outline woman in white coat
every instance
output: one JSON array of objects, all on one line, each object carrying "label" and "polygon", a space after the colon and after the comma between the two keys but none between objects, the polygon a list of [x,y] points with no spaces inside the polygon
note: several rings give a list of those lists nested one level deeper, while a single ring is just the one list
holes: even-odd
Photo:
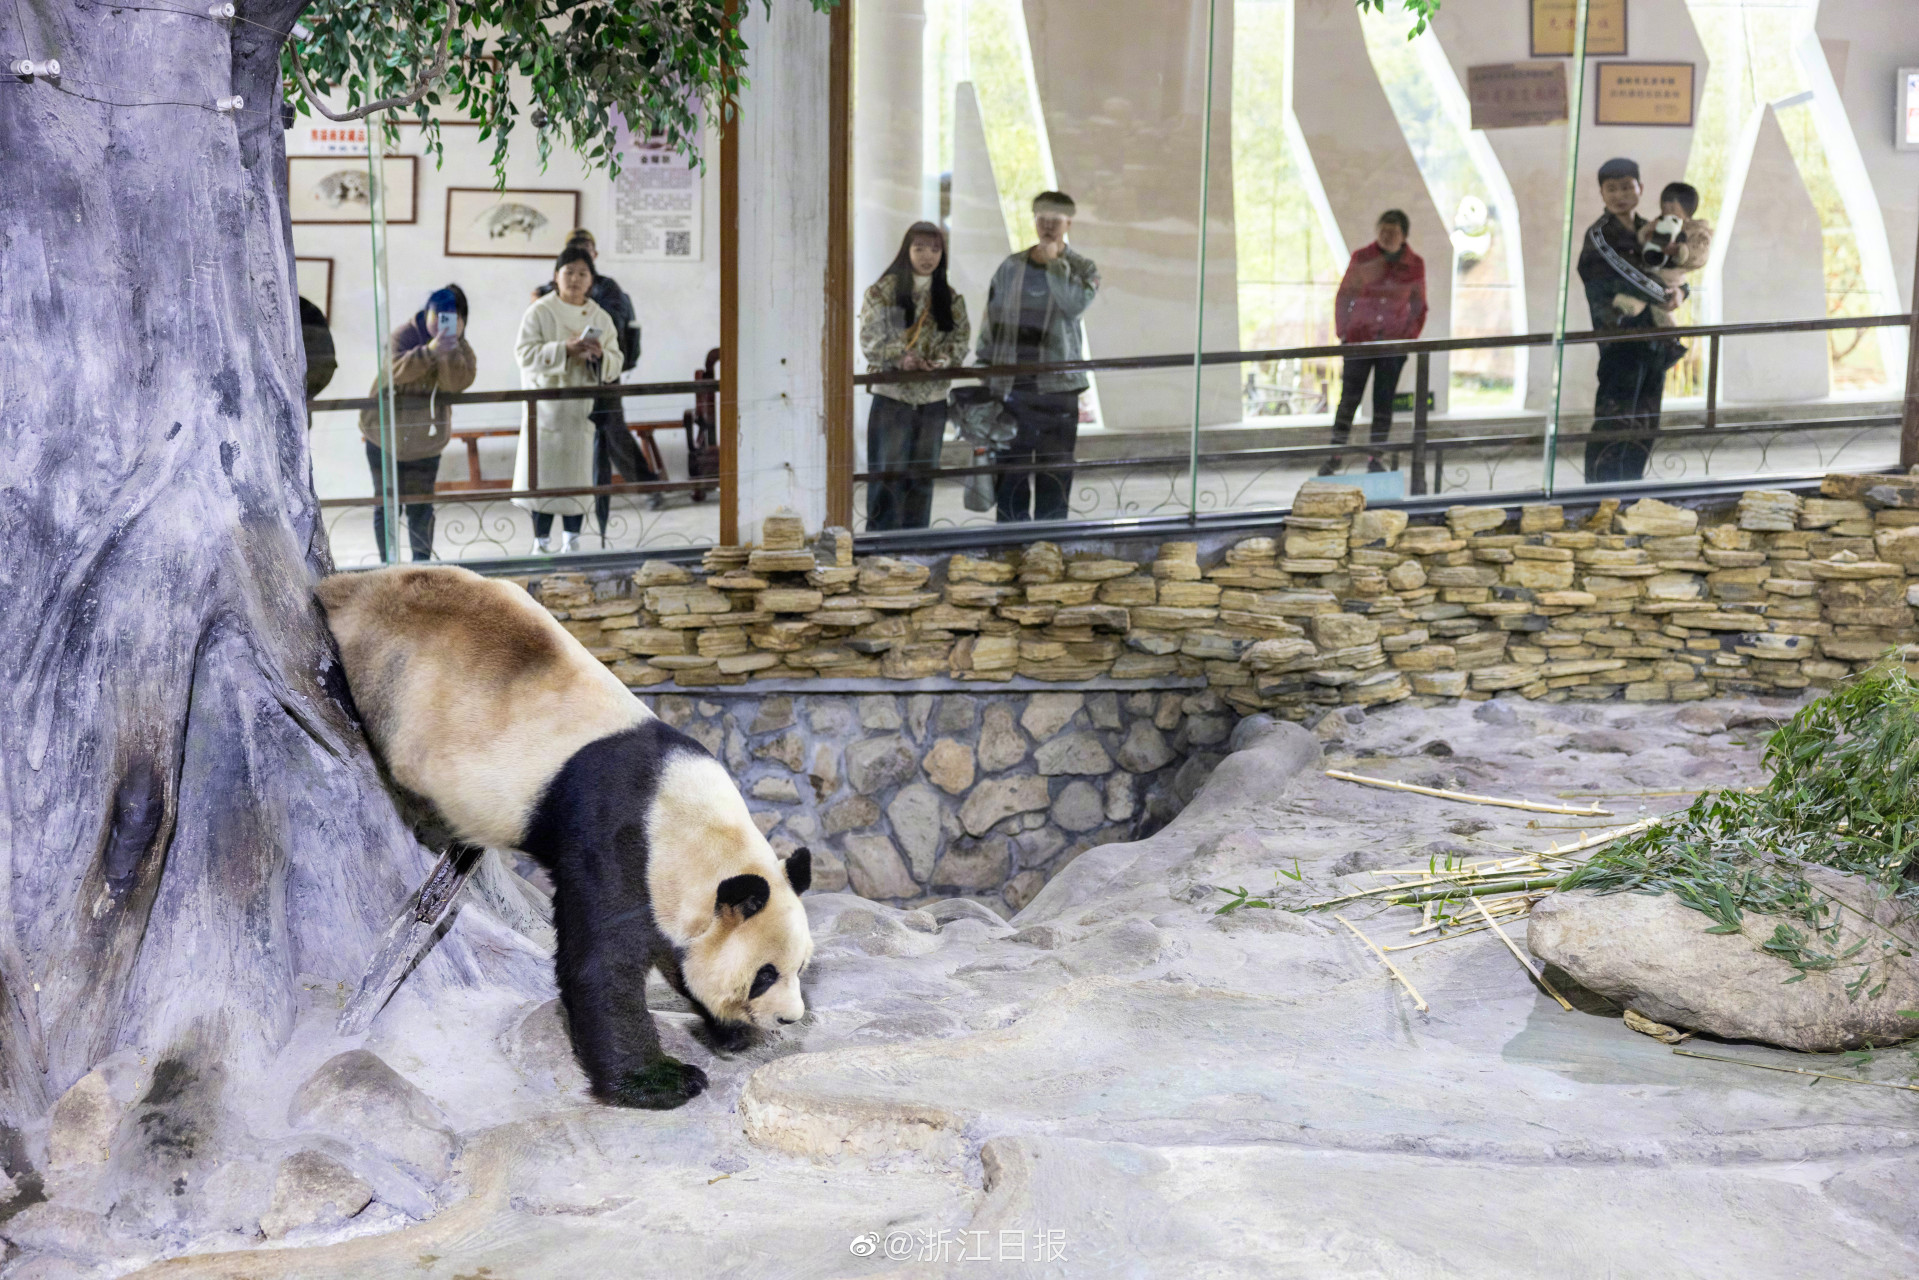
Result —
[{"label": "woman in white coat", "polygon": [[[595,386],[617,381],[623,366],[613,319],[588,296],[596,275],[591,254],[579,247],[569,247],[555,260],[554,291],[537,300],[523,315],[516,352],[524,389]],[[584,488],[593,485],[592,398],[537,401],[539,484],[540,489]],[[541,552],[574,552],[583,521],[593,502],[590,496],[516,498],[515,504],[530,511]],[[529,489],[527,430],[522,427],[512,486],[517,490]],[[564,532],[560,545],[555,546],[551,530],[554,515],[560,515]]]}]

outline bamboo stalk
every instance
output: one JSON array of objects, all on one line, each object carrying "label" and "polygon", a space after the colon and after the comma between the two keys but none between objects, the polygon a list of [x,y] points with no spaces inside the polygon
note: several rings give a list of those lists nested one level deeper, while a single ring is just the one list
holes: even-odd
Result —
[{"label": "bamboo stalk", "polygon": [[1390,952],[1421,947],[1485,931],[1486,926],[1474,926],[1470,928],[1457,930],[1418,942],[1383,948]]},{"label": "bamboo stalk", "polygon": [[1565,814],[1577,816],[1614,816],[1612,812],[1594,806],[1583,809],[1560,805],[1470,794],[1354,774],[1339,770],[1325,770],[1325,776],[1358,783],[1463,802],[1513,808],[1534,812]]},{"label": "bamboo stalk", "polygon": [[1544,856],[1558,856],[1599,846],[1628,835],[1647,830],[1662,823],[1663,818],[1650,818],[1561,847],[1552,841]]},{"label": "bamboo stalk", "polygon": [[1564,1011],[1573,1012],[1573,1007],[1552,985],[1543,975],[1534,971],[1526,957],[1498,924],[1479,899],[1475,898],[1474,903],[1490,928],[1500,939],[1530,977],[1536,980],[1543,989],[1557,1001]]},{"label": "bamboo stalk", "polygon": [[1715,1061],[1774,1071],[1835,1080],[1840,1082],[1871,1085],[1908,1091],[1919,1092],[1919,1085],[1885,1082],[1835,1075],[1803,1068],[1763,1063],[1732,1057],[1697,1052],[1675,1048],[1671,1051],[1676,1055]]},{"label": "bamboo stalk", "polygon": [[[1328,900],[1308,904],[1295,910],[1316,910],[1378,895],[1399,893],[1412,889],[1424,888],[1428,885],[1456,885],[1462,879],[1478,879],[1471,876],[1457,877],[1440,877],[1424,883],[1385,885]],[[1425,901],[1423,897],[1408,902]],[[1442,893],[1434,896],[1449,896]]]},{"label": "bamboo stalk", "polygon": [[1413,998],[1418,1011],[1427,1012],[1429,1007],[1417,990],[1399,969],[1372,940],[1342,916],[1335,914],[1334,918],[1344,925],[1376,955]]},{"label": "bamboo stalk", "polygon": [[[1530,854],[1500,859],[1492,859],[1466,864],[1454,870],[1455,874],[1482,875],[1505,871],[1534,870],[1542,871],[1546,868],[1538,866],[1536,857]],[[1428,868],[1403,868],[1395,869],[1373,870],[1369,874],[1377,876],[1397,875],[1412,876],[1435,882],[1449,877],[1434,872]]]},{"label": "bamboo stalk", "polygon": [[[1556,889],[1564,876],[1550,876],[1467,885],[1457,885],[1444,889],[1408,893],[1387,900],[1394,905],[1416,905],[1430,900],[1457,897],[1477,897],[1482,894],[1516,893],[1536,889]],[[1395,886],[1402,891],[1410,886]]]}]

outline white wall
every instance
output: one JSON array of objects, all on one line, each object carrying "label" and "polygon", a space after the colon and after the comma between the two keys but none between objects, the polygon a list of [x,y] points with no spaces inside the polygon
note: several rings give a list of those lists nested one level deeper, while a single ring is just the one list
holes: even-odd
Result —
[{"label": "white wall", "polygon": [[1896,281],[1904,308],[1913,306],[1914,255],[1919,239],[1919,152],[1895,150],[1893,129],[1896,73],[1901,66],[1919,66],[1919,14],[1912,0],[1821,0],[1814,27],[1821,41],[1845,43],[1844,66],[1832,68],[1858,148],[1882,212]]},{"label": "white wall", "polygon": [[[411,225],[389,225],[387,245],[392,325],[418,311],[432,290],[456,282],[468,293],[471,310],[468,334],[480,366],[473,390],[510,390],[521,385],[512,348],[533,287],[551,276],[551,260],[443,256],[448,187],[493,187],[492,141],[480,142],[476,127],[444,127],[445,158],[439,169],[425,153],[419,128],[401,129],[398,152],[418,156],[417,220]],[[599,265],[632,296],[643,331],[642,358],[626,381],[684,381],[718,342],[718,138],[709,133],[704,180],[703,260],[691,263],[640,262],[603,256]],[[322,398],[367,396],[375,373],[371,244],[367,225],[296,225],[292,230],[298,256],[333,258],[332,329],[341,366]],[[530,125],[515,130],[506,176],[508,187],[580,190],[581,223],[610,245],[610,183],[604,174],[590,175],[575,155],[558,147],[542,173]],[[318,414],[313,436],[315,485],[321,497],[366,496],[374,492],[357,426],[357,413]],[[456,406],[455,427],[517,426],[520,405]],[[678,419],[690,397],[627,400],[630,421]],[[483,468],[489,479],[510,476],[514,441],[503,439],[484,442]],[[685,478],[684,451],[677,434],[659,436],[673,478]],[[442,479],[466,477],[465,450],[457,445],[443,457]]]}]

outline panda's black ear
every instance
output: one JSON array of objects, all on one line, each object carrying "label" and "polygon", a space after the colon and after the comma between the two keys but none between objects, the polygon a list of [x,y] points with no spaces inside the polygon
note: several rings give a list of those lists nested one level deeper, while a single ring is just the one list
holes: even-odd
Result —
[{"label": "panda's black ear", "polygon": [[743,874],[728,878],[719,884],[716,896],[716,914],[724,914],[730,911],[737,912],[741,919],[749,919],[765,907],[770,897],[770,886],[763,877],[753,874]]},{"label": "panda's black ear", "polygon": [[811,881],[811,858],[809,849],[802,847],[794,851],[785,861],[785,873],[796,895],[808,891]]}]

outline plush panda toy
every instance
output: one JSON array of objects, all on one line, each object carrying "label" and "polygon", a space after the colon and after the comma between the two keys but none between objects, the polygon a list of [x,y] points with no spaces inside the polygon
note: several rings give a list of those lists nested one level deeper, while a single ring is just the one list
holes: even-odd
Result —
[{"label": "plush panda toy", "polygon": [[356,710],[394,785],[431,804],[459,841],[524,851],[550,870],[554,883],[558,983],[577,1055],[599,1100],[632,1107],[674,1108],[700,1093],[707,1081],[701,1069],[665,1056],[645,1002],[646,979],[653,967],[694,1005],[723,1049],[743,1045],[749,1028],[794,1023],[805,1013],[799,978],[812,953],[802,894],[810,883],[810,854],[801,848],[781,863],[758,829],[730,775],[700,745],[659,720],[521,587],[452,567],[395,568],[330,576],[316,588],[338,646]]}]

